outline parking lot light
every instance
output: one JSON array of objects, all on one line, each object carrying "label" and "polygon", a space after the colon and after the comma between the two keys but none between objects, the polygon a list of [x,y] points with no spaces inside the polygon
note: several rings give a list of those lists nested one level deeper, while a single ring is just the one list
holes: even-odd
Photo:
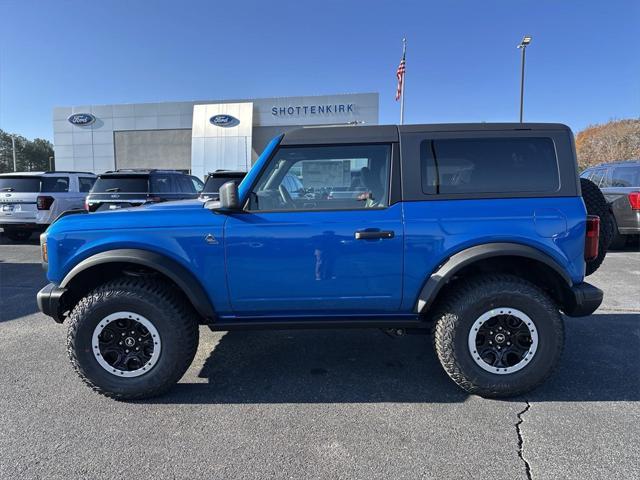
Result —
[{"label": "parking lot light", "polygon": [[525,35],[520,43],[516,48],[521,49],[521,71],[520,94],[520,111],[519,120],[521,124],[523,121],[523,110],[524,88],[525,59],[526,51],[526,47],[530,44],[532,40],[532,36],[528,35]]}]

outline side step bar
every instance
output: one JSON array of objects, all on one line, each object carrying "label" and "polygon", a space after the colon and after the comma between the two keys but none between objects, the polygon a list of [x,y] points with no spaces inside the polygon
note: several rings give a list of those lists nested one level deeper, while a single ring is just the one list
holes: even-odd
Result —
[{"label": "side step bar", "polygon": [[271,317],[248,317],[220,318],[207,325],[212,331],[288,329],[332,329],[361,328],[396,329],[429,329],[431,325],[421,317],[416,315],[411,316],[367,317],[358,318],[350,317],[299,317],[293,318]]}]

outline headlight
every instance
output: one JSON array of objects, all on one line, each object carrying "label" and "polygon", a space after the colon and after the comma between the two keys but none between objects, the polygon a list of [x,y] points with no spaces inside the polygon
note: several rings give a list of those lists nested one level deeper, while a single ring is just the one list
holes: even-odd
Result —
[{"label": "headlight", "polygon": [[46,233],[44,233],[40,235],[41,254],[43,263],[48,263],[47,237]]}]

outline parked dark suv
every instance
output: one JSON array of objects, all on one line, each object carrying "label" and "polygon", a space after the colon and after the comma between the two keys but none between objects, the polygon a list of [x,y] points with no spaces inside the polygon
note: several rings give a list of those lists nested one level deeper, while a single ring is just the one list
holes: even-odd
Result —
[{"label": "parked dark suv", "polygon": [[640,160],[633,160],[604,164],[589,168],[582,173],[580,177],[589,179],[600,187],[609,205],[615,221],[614,237],[611,244],[611,248],[623,248],[631,236],[640,234]]},{"label": "parked dark suv", "polygon": [[100,174],[85,201],[85,209],[92,212],[140,206],[147,203],[154,203],[172,200],[192,199],[197,198],[204,185],[197,177],[190,176],[178,171],[166,170],[117,170]]},{"label": "parked dark suv", "polygon": [[225,183],[232,181],[238,185],[246,175],[246,172],[223,170],[217,170],[208,174],[205,181],[204,186],[200,194],[200,198],[204,200],[217,200],[219,197],[219,188]]}]

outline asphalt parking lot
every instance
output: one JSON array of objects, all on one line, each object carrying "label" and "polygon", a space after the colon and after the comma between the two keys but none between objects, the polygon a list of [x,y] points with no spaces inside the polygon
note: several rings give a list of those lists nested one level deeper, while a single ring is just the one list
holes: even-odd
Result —
[{"label": "asphalt parking lot", "polygon": [[0,479],[109,478],[361,478],[365,479],[436,478],[640,478],[640,252],[637,247],[608,254],[603,267],[589,280],[606,291],[604,305],[591,318],[566,319],[566,347],[560,368],[546,384],[524,398],[497,401],[466,395],[447,378],[437,361],[427,336],[415,336],[393,339],[378,331],[307,331],[214,333],[202,327],[200,347],[193,365],[177,387],[166,396],[146,402],[120,403],[96,395],[83,385],[69,366],[65,350],[65,328],[37,312],[34,294],[46,283],[40,263],[36,239],[27,244],[13,244],[0,239]]}]

